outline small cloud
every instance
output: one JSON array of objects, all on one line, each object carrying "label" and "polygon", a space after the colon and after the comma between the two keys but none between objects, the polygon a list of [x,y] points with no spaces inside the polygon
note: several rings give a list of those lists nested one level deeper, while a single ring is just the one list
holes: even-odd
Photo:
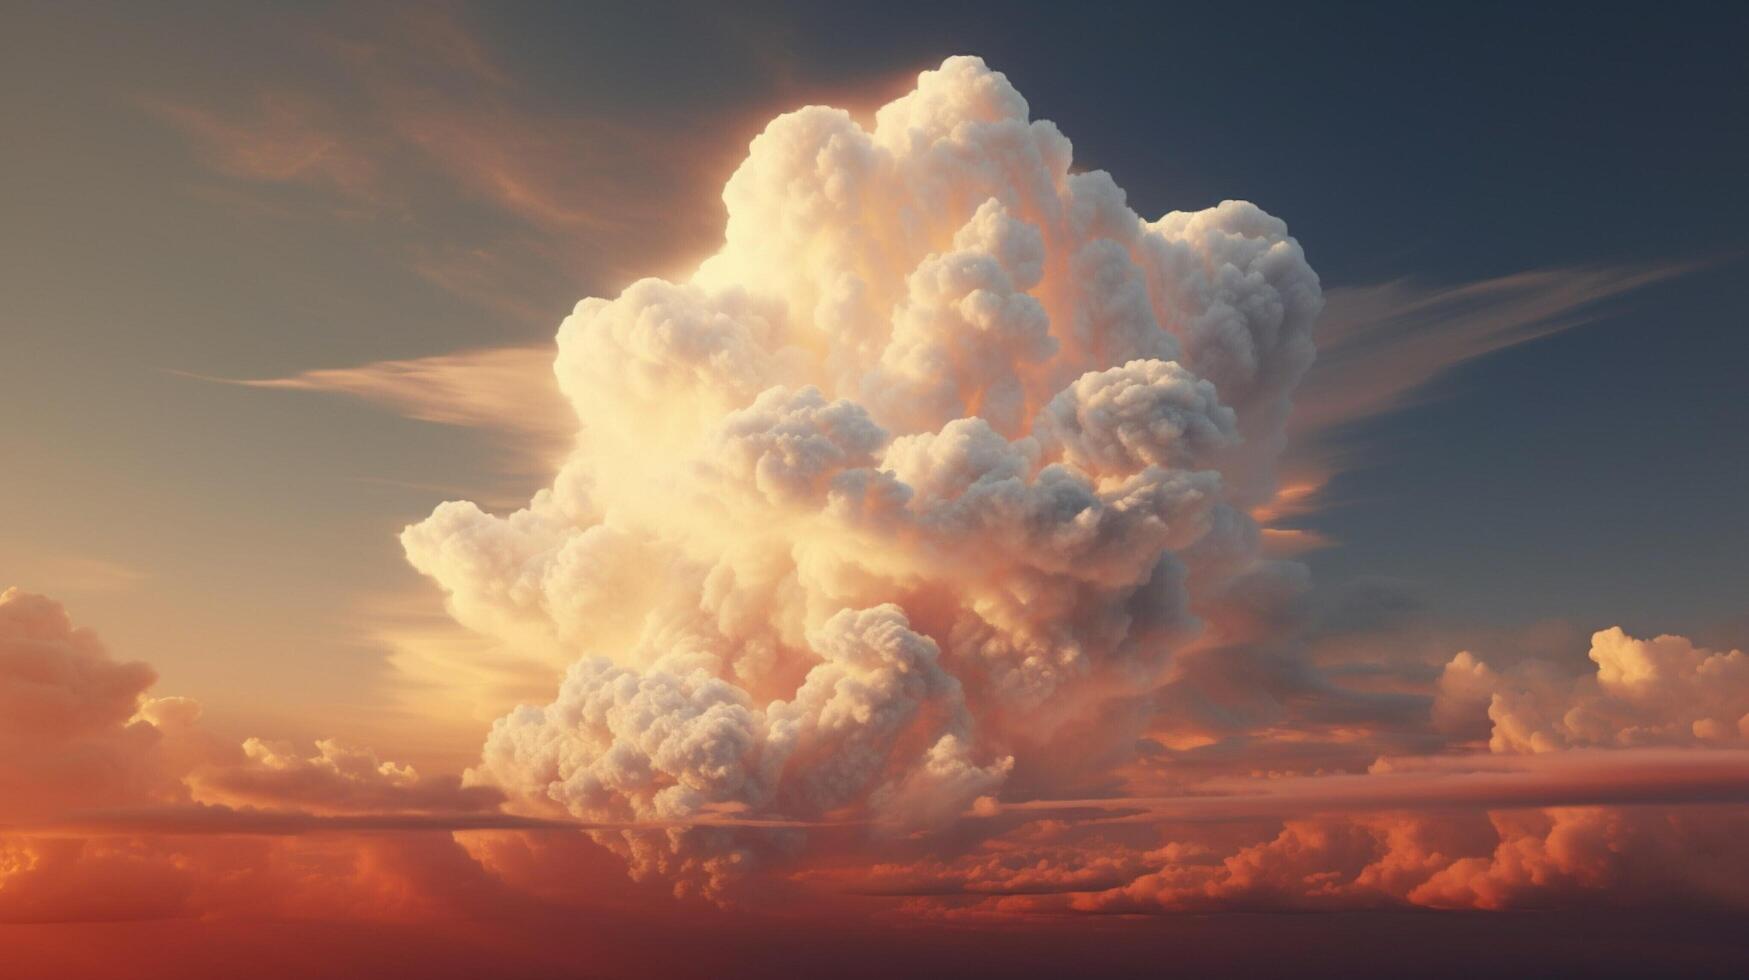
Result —
[{"label": "small cloud", "polygon": [[384,407],[404,417],[491,432],[516,449],[517,455],[544,468],[561,456],[575,434],[576,420],[558,392],[552,369],[553,351],[548,345],[480,349],[420,358],[378,361],[353,367],[313,370],[278,378],[234,379],[187,375],[198,379],[253,388],[338,393]]}]

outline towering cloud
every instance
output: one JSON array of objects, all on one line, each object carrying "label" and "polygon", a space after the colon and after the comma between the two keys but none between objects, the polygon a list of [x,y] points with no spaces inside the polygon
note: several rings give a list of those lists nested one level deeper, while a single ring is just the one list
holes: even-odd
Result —
[{"label": "towering cloud", "polygon": [[[1147,720],[1134,706],[1212,609],[1272,578],[1289,593],[1302,576],[1258,558],[1250,508],[1270,497],[1292,391],[1311,362],[1320,283],[1281,221],[1242,201],[1145,221],[1105,172],[1073,172],[1070,142],[980,59],[953,57],[864,125],[842,110],[813,106],[777,118],[757,137],[722,193],[728,213],[724,244],[685,282],[642,279],[614,298],[586,298],[560,328],[555,373],[578,418],[577,444],[553,486],[507,518],[452,501],[401,536],[410,561],[445,589],[462,623],[575,661],[551,705],[522,707],[495,724],[471,781],[502,787],[522,809],[583,817],[681,821],[720,811],[782,821],[851,820],[898,832],[934,829],[1016,780],[1033,792],[1082,779],[1121,758]],[[758,835],[669,828],[663,841],[631,833],[623,844],[639,870],[670,870],[684,888],[756,856]]]}]

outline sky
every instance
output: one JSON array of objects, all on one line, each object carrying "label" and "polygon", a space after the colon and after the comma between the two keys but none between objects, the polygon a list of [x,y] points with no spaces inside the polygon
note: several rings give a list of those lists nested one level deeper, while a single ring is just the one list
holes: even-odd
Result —
[{"label": "sky", "polygon": [[[1746,907],[1749,751],[1749,448],[1744,398],[1749,73],[1738,50],[1749,17],[1730,5],[1371,8],[1043,5],[13,4],[7,7],[0,154],[0,590],[0,750],[0,921],[59,974],[120,969],[70,938],[100,928],[117,949],[176,948],[162,968],[216,971],[202,937],[260,951],[282,923],[354,966],[372,943],[533,975],[631,971],[639,953],[607,927],[570,949],[550,929],[585,912],[640,936],[695,928],[708,955],[643,961],[655,976],[751,965],[764,938],[813,924],[821,964],[901,930],[919,962],[1040,968],[1000,942],[1030,928],[1116,971],[1209,933],[1233,967],[1352,970],[1346,950],[1296,926],[1252,950],[1245,925],[1316,910],[1335,936],[1411,935],[1443,951],[1497,935],[1499,964],[1740,969],[1749,951],[1707,925]],[[1584,915],[1619,917],[1615,949],[1587,947]]]}]

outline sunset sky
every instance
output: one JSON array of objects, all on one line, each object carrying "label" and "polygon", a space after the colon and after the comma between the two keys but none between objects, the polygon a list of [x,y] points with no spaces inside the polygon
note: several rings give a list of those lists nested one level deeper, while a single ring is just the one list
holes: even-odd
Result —
[{"label": "sunset sky", "polygon": [[1319,9],[1316,5],[1111,5],[13,4],[0,31],[0,779],[0,941],[24,976],[220,976],[246,956],[274,975],[720,976],[784,968],[859,975],[1007,972],[1502,973],[1743,975],[1749,944],[1749,398],[1749,237],[1749,17],[1735,5]]}]

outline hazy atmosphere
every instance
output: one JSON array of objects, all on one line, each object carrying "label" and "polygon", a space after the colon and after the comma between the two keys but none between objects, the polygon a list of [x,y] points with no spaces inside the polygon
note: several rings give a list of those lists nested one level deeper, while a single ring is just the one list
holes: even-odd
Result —
[{"label": "hazy atmosphere", "polygon": [[1735,5],[1400,8],[983,5],[15,4],[5,5],[0,288],[0,931],[25,976],[219,976],[247,956],[273,976],[716,976],[773,973],[1337,975],[1739,975],[1748,968],[1749,668],[1749,406],[1746,17]]}]

